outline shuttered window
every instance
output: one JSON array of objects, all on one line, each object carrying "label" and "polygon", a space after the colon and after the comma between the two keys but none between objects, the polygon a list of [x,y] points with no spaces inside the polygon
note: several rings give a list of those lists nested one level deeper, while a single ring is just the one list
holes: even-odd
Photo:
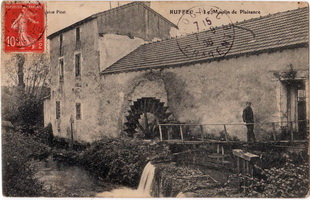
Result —
[{"label": "shuttered window", "polygon": [[62,82],[64,81],[64,64],[63,59],[59,59],[59,81]]},{"label": "shuttered window", "polygon": [[56,101],[56,119],[60,119],[60,101]]},{"label": "shuttered window", "polygon": [[76,77],[80,77],[81,75],[81,61],[80,63],[81,58],[80,54],[75,54],[75,73]]},{"label": "shuttered window", "polygon": [[63,40],[63,34],[60,34],[59,37],[59,52],[60,56],[63,56],[64,55]]},{"label": "shuttered window", "polygon": [[80,27],[77,27],[76,30],[76,42],[78,43],[80,40]]},{"label": "shuttered window", "polygon": [[76,118],[77,120],[81,120],[81,103],[76,103]]}]

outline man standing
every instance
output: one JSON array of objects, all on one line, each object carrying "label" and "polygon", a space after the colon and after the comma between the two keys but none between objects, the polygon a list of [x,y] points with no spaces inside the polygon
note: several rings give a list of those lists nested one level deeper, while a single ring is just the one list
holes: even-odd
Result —
[{"label": "man standing", "polygon": [[243,116],[243,120],[246,124],[247,130],[247,141],[250,142],[255,142],[255,137],[253,129],[254,129],[254,116],[253,111],[251,107],[251,102],[246,102],[246,107],[244,108],[242,118]]}]

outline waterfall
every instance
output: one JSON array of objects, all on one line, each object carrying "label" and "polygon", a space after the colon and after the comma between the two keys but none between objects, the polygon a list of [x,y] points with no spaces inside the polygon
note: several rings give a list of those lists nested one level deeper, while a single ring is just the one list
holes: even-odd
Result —
[{"label": "waterfall", "polygon": [[150,163],[152,162],[148,162],[143,171],[142,176],[141,176],[139,185],[137,190],[144,194],[146,194],[150,195],[152,183],[153,181],[155,170],[155,166]]},{"label": "waterfall", "polygon": [[132,197],[141,198],[151,197],[151,189],[154,177],[155,171],[155,166],[150,163],[152,162],[148,162],[146,166],[145,166],[141,176],[138,188],[136,190],[128,188],[123,188],[115,189],[109,192],[103,192],[96,195],[96,197],[116,198],[134,198]]}]

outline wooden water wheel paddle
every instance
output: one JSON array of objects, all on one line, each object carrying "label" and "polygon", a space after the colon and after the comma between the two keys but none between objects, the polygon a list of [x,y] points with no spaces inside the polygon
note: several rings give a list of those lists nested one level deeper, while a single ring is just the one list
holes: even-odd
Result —
[{"label": "wooden water wheel paddle", "polygon": [[149,139],[154,138],[158,133],[157,128],[157,123],[162,123],[168,120],[168,117],[172,114],[168,112],[167,113],[168,107],[164,106],[165,102],[160,102],[160,100],[152,97],[143,97],[145,98],[138,99],[130,106],[130,110],[128,110],[128,116],[126,116],[127,121],[125,124],[127,128],[125,130],[131,138],[135,133],[140,132],[144,133],[144,138]]}]

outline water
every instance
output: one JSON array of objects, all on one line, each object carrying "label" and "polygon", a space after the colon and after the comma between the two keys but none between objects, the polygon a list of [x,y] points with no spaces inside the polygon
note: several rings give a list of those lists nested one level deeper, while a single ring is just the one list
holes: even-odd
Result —
[{"label": "water", "polygon": [[127,188],[123,187],[124,188],[115,189],[109,192],[105,192],[99,193],[95,196],[97,197],[114,198],[121,198],[125,197],[130,198],[147,198],[152,196],[150,195],[153,181],[155,172],[155,166],[150,163],[152,162],[149,162],[145,167],[141,176],[138,188],[136,189]]},{"label": "water", "polygon": [[119,187],[113,184],[108,183],[99,181],[83,169],[77,166],[69,166],[53,160],[52,157],[50,157],[43,161],[32,160],[32,166],[37,172],[35,176],[43,185],[43,189],[48,192],[49,196],[54,197],[93,197],[99,192],[106,190],[111,190],[112,188]]}]

